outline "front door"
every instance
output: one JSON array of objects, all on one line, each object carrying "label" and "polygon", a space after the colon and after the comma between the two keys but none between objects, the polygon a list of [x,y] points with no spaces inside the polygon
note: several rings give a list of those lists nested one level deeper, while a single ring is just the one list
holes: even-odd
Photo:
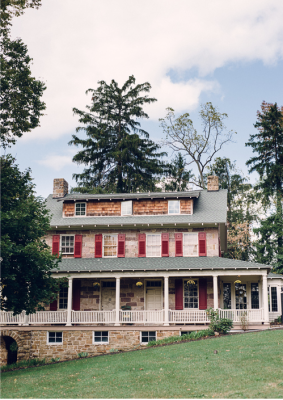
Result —
[{"label": "front door", "polygon": [[161,310],[163,309],[162,294],[162,290],[161,281],[147,281],[146,284],[146,309],[149,310]]}]

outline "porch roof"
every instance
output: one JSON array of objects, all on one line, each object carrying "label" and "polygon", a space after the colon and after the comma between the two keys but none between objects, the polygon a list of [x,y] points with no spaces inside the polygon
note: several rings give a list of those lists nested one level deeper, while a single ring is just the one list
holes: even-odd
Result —
[{"label": "porch roof", "polygon": [[[83,217],[63,217],[63,203],[62,199],[53,199],[51,194],[47,199],[47,206],[52,216],[50,225],[53,230],[56,226],[61,227],[81,227],[90,228],[107,226],[116,227],[123,225],[123,227],[138,225],[143,226],[148,224],[152,225],[197,224],[211,224],[226,223],[227,211],[227,190],[220,190],[216,192],[209,192],[203,190],[196,193],[200,196],[194,199],[193,215],[147,215],[117,216],[113,217],[109,216]],[[169,197],[170,194],[172,198],[181,197],[194,197],[191,192],[185,192],[186,196],[184,194],[184,192],[175,192],[173,193],[158,193],[158,196]],[[125,199],[127,195],[119,196],[119,198],[124,197]],[[98,195],[100,199],[103,199],[102,195]],[[77,196],[75,200],[81,200]],[[67,194],[66,200],[70,199]],[[137,198],[136,193],[134,198]],[[148,193],[145,197],[148,198]]]},{"label": "porch roof", "polygon": [[153,257],[151,258],[66,258],[59,264],[60,268],[57,272],[96,272],[135,271],[185,270],[195,270],[240,269],[271,269],[272,267],[268,265],[243,261],[217,257],[167,257],[157,258]]}]

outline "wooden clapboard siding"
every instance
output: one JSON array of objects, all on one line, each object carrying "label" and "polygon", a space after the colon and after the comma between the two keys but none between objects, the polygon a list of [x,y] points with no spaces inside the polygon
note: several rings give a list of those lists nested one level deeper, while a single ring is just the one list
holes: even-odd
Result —
[{"label": "wooden clapboard siding", "polygon": [[121,216],[121,202],[119,201],[88,201],[87,204],[87,216]]},{"label": "wooden clapboard siding", "polygon": [[168,201],[166,200],[140,200],[136,201],[133,201],[133,214],[136,215],[157,215],[168,214]]},{"label": "wooden clapboard siding", "polygon": [[66,217],[74,217],[75,213],[75,203],[64,203],[63,206],[63,215]]},{"label": "wooden clapboard siding", "polygon": [[193,208],[193,200],[191,199],[182,199],[184,200],[180,200],[180,213],[183,214],[192,214]]}]

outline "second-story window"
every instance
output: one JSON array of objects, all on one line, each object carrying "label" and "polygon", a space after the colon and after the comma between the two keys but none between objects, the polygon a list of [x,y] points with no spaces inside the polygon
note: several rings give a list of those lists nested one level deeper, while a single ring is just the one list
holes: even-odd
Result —
[{"label": "second-story window", "polygon": [[195,233],[184,233],[183,236],[183,256],[186,257],[196,257],[199,255],[198,250],[198,234],[197,232]]},{"label": "second-story window", "polygon": [[61,235],[61,253],[64,254],[74,254],[74,235]]},{"label": "second-story window", "polygon": [[103,236],[103,257],[117,257],[117,235],[115,234],[110,235],[106,234],[104,235]]},{"label": "second-story window", "polygon": [[78,216],[85,216],[86,214],[86,203],[76,203],[75,206],[75,215]]},{"label": "second-story window", "polygon": [[161,257],[161,235],[159,234],[147,234],[146,241],[147,241],[146,246],[146,253],[147,257]]},{"label": "second-story window", "polygon": [[168,214],[180,214],[180,201],[178,200],[172,200],[168,201]]}]

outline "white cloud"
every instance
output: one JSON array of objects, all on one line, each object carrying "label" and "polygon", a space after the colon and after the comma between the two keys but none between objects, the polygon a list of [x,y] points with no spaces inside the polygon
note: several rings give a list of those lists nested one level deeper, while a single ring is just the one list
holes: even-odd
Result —
[{"label": "white cloud", "polygon": [[61,170],[65,167],[70,165],[74,166],[74,164],[72,161],[73,156],[77,152],[74,150],[69,150],[67,155],[50,154],[45,157],[44,159],[35,161],[39,164],[49,168],[56,171],[60,171]]},{"label": "white cloud", "polygon": [[[115,80],[122,84],[129,75],[135,75],[138,83],[149,81],[152,86],[151,95],[158,98],[158,102],[147,108],[151,118],[156,119],[163,116],[166,107],[171,106],[178,112],[186,110],[190,111],[198,105],[201,92],[218,90],[219,85],[211,79],[211,74],[217,69],[231,63],[261,61],[266,64],[273,64],[283,57],[283,2],[279,0],[216,0],[212,1],[202,0],[197,1],[187,0],[144,0],[140,3],[129,0],[82,0],[78,3],[74,0],[47,0],[39,10],[27,10],[24,15],[14,20],[13,35],[22,37],[28,47],[29,53],[34,59],[33,73],[46,81],[47,88],[44,98],[47,105],[46,116],[41,119],[41,127],[24,136],[24,140],[35,139],[55,139],[74,130],[78,123],[77,118],[72,116],[72,107],[84,109],[85,105],[90,103],[90,97],[85,96],[85,90],[90,87],[95,88],[98,80]],[[168,78],[168,72],[173,70],[183,77],[184,72],[194,68],[199,72],[196,79],[184,80],[174,83]]]}]

